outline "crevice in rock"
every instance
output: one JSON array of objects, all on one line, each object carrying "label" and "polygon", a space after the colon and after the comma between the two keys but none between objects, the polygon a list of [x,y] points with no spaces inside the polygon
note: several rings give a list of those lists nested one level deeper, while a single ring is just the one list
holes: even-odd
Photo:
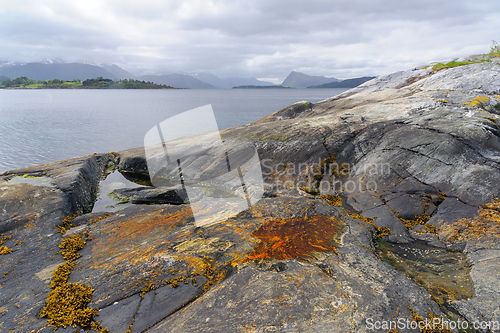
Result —
[{"label": "crevice in rock", "polygon": [[453,166],[453,165],[442,161],[433,157],[428,156],[422,153],[408,148],[397,146],[393,148],[384,148],[381,150],[386,151],[392,151],[398,149],[404,150],[421,156],[425,157],[429,159],[434,160],[443,164],[447,166]]},{"label": "crevice in rock", "polygon": [[462,144],[466,146],[473,151],[486,160],[493,164],[494,165],[489,165],[492,167],[500,171],[500,163],[497,161],[493,160],[490,158],[481,154],[481,149],[478,149],[479,147],[473,144],[468,140],[464,138],[454,134],[442,131],[436,128],[428,127],[424,127],[420,125],[417,124],[413,125],[421,129],[430,131],[449,136],[458,141]]},{"label": "crevice in rock", "polygon": [[[478,208],[480,207],[466,202],[457,196],[447,194],[431,184],[426,183],[422,181],[405,169],[413,179],[424,185],[434,188],[436,190],[442,195],[446,198],[453,198],[466,205],[470,206],[471,207]],[[436,207],[439,207],[439,205],[436,205]]]},{"label": "crevice in rock", "polygon": [[139,303],[135,312],[135,313],[132,318],[131,323],[129,326],[128,330],[124,333],[131,333],[132,328],[135,321],[135,319],[139,311],[140,307],[142,303],[143,298],[141,296],[141,300],[140,298]]}]

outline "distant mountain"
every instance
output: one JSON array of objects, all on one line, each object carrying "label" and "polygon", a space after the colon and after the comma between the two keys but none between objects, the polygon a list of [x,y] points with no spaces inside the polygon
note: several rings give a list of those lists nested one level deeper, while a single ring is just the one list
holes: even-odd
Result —
[{"label": "distant mountain", "polygon": [[110,65],[104,64],[99,66],[114,75],[120,79],[134,79],[137,77],[136,76],[116,65]]},{"label": "distant mountain", "polygon": [[353,88],[358,86],[370,80],[376,78],[374,77],[359,77],[361,78],[356,78],[348,79],[336,82],[332,82],[320,85],[307,87],[310,88]]},{"label": "distant mountain", "polygon": [[11,79],[8,77],[4,76],[0,76],[0,82],[2,82]]},{"label": "distant mountain", "polygon": [[201,81],[189,75],[181,74],[171,74],[167,75],[145,75],[137,77],[138,80],[150,81],[157,84],[164,84],[172,87],[179,88],[204,89],[212,89],[217,88],[212,85]]},{"label": "distant mountain", "polygon": [[258,85],[247,85],[243,86],[236,86],[231,89],[294,89],[290,87],[285,87],[280,85],[262,86]]},{"label": "distant mountain", "polygon": [[273,83],[259,80],[255,78],[244,78],[236,77],[224,78],[220,78],[212,74],[204,73],[196,73],[194,74],[188,74],[191,76],[201,81],[209,84],[215,87],[219,88],[230,89],[237,86],[251,86],[249,85],[258,86],[269,86],[274,85]]},{"label": "distant mountain", "polygon": [[68,80],[78,79],[83,80],[101,77],[116,80],[119,78],[118,77],[101,67],[93,65],[77,63],[46,63],[33,63],[19,64],[3,67],[0,68],[0,75],[7,76],[11,78],[26,77],[38,80],[51,80],[53,79]]},{"label": "distant mountain", "polygon": [[281,85],[286,87],[303,88],[307,88],[307,87],[319,85],[332,82],[338,82],[339,80],[335,78],[329,78],[322,76],[312,76],[298,72],[292,71],[283,82]]}]

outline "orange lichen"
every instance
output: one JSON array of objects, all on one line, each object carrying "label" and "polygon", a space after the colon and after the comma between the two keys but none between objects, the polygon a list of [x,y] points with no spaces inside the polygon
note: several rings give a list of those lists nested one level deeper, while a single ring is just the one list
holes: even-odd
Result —
[{"label": "orange lichen", "polygon": [[[165,231],[169,230],[182,225],[192,217],[191,207],[187,206],[172,212],[171,209],[161,208],[145,214],[132,215],[125,218],[119,217],[119,223],[110,223],[105,225],[101,232],[101,236],[93,247],[93,255],[95,268],[103,268],[107,265],[112,265],[116,263],[127,262],[135,263],[147,261],[158,253],[158,249],[163,247],[165,243],[163,235]],[[190,230],[186,230],[186,236],[190,236]],[[117,217],[109,217],[110,221]],[[147,239],[147,244],[142,243]],[[128,250],[123,251],[124,247]]]},{"label": "orange lichen", "polygon": [[108,214],[104,214],[98,217],[88,220],[88,224],[94,224],[112,215],[111,213],[106,213]]},{"label": "orange lichen", "polygon": [[261,241],[248,257],[248,259],[262,259],[274,257],[279,260],[290,259],[294,258],[299,259],[309,255],[314,251],[318,252],[335,251],[335,239],[342,227],[341,223],[336,219],[328,216],[316,216],[308,218],[306,217],[291,219],[279,219],[267,222],[252,233],[253,236],[261,240]]}]

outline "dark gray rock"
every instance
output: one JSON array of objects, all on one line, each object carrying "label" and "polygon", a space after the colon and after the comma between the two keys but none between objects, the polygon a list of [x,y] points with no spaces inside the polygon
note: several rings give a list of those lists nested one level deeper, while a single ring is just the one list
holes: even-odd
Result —
[{"label": "dark gray rock", "polygon": [[[0,256],[1,271],[5,273],[1,279],[0,297],[3,301],[2,329],[20,332],[42,329],[48,324],[37,315],[45,304],[53,271],[64,261],[58,254],[61,237],[53,227],[60,225],[65,217],[84,213],[92,206],[95,192],[105,166],[111,157],[105,154],[92,156],[66,161],[5,172],[0,175],[0,206],[2,210],[0,220],[3,236],[8,238],[4,245],[13,250],[13,253]],[[7,180],[17,175],[42,176],[50,178],[53,187],[19,183],[11,183]],[[65,332],[72,332],[76,329],[66,329]]]},{"label": "dark gray rock", "polygon": [[98,319],[101,325],[102,325],[110,330],[110,332],[126,332],[132,325],[142,299],[139,295],[135,295],[116,302],[106,307],[99,310],[99,314]]},{"label": "dark gray rock", "polygon": [[176,185],[178,186],[165,188],[161,187],[157,188],[153,187],[149,187],[127,188],[117,189],[112,192],[113,195],[122,200],[127,200],[135,204],[183,204],[196,201],[202,197],[204,192],[201,188],[195,188],[190,192],[191,194],[195,193],[196,195],[189,197],[181,185]]},{"label": "dark gray rock", "polygon": [[134,324],[132,327],[132,332],[142,332],[147,329],[152,327],[157,323],[166,318],[173,313],[187,305],[202,293],[203,286],[208,281],[203,277],[198,277],[197,280],[198,286],[194,287],[191,283],[186,284],[182,282],[179,287],[175,288],[168,286],[162,287],[146,294],[142,300],[139,308],[134,318],[135,318]]},{"label": "dark gray rock", "polygon": [[301,101],[275,112],[271,115],[258,120],[251,124],[256,124],[268,122],[284,120],[289,119],[295,119],[305,117],[311,114],[313,107],[313,103],[305,101]]},{"label": "dark gray rock", "polygon": [[[468,320],[499,318],[498,243],[495,220],[485,222],[486,231],[475,238],[452,238],[460,219],[478,219],[478,207],[500,196],[500,117],[488,108],[497,104],[500,81],[497,57],[491,61],[434,72],[431,67],[400,72],[378,78],[322,102],[293,105],[250,125],[220,131],[225,143],[199,144],[210,135],[183,138],[167,143],[169,151],[184,156],[183,174],[194,184],[213,194],[213,188],[232,192],[238,184],[220,177],[227,173],[226,155],[244,162],[257,149],[267,190],[266,196],[249,209],[217,222],[215,207],[205,206],[206,214],[214,214],[214,224],[197,227],[178,180],[178,166],[174,163],[165,166],[164,173],[174,187],[169,189],[142,188],[118,190],[114,193],[135,202],[154,203],[158,205],[133,205],[109,215],[89,213],[103,169],[114,163],[120,172],[136,177],[149,177],[143,148],[89,157],[12,171],[0,174],[0,227],[5,235],[13,235],[4,244],[15,252],[1,256],[0,271],[9,272],[2,279],[2,329],[14,331],[47,330],[46,322],[36,315],[44,304],[52,272],[62,260],[56,253],[62,237],[53,230],[65,216],[79,214],[70,233],[88,230],[93,238],[81,252],[82,256],[70,277],[71,282],[86,283],[95,289],[90,306],[101,308],[99,319],[113,331],[122,332],[131,326],[134,332],[267,331],[310,332],[349,331],[366,332],[366,319],[387,320],[396,316],[411,318],[413,312],[428,318],[428,313],[443,314],[428,292],[391,266],[379,260],[373,240],[381,226],[391,229],[388,241],[409,244],[416,239],[466,253],[470,264],[474,298],[452,302],[455,309]],[[307,256],[283,260],[263,257],[252,259],[259,243],[256,230],[266,230],[283,250],[298,249],[299,245],[289,243],[319,216],[333,218],[344,226],[330,238],[336,249],[335,253],[318,249]],[[24,174],[49,177],[54,187],[8,183],[10,177]],[[331,207],[317,191],[320,185],[334,185],[329,194],[341,194],[343,207]],[[425,225],[408,230],[399,218],[410,219],[422,214],[432,217]],[[287,218],[304,224],[303,230],[282,230],[276,225],[269,228],[268,223],[285,223]],[[483,106],[475,106],[469,101],[487,94],[488,102]],[[177,288],[170,288],[173,276],[183,279]],[[374,220],[369,224],[356,213]],[[186,147],[196,146],[187,157]],[[173,200],[180,205],[161,204]]]}]

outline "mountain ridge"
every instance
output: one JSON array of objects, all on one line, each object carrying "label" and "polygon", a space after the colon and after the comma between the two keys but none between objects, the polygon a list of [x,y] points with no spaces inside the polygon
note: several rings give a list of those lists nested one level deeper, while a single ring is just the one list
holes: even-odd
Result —
[{"label": "mountain ridge", "polygon": [[341,80],[334,78],[328,78],[324,76],[313,76],[305,74],[300,72],[292,71],[284,80],[281,85],[286,87],[301,88],[306,88],[312,86],[319,85],[332,82],[337,82]]},{"label": "mountain ridge", "polygon": [[375,78],[377,78],[376,77],[369,77],[363,77],[347,79],[335,82],[326,83],[320,85],[307,87],[310,88],[354,88],[366,82]]},{"label": "mountain ridge", "polygon": [[173,74],[163,75],[148,75],[138,76],[137,79],[146,81],[150,81],[157,84],[163,84],[177,88],[205,89],[217,89],[214,86],[197,79],[191,76],[183,74],[177,74]]},{"label": "mountain ridge", "polygon": [[217,88],[230,89],[237,86],[247,86],[251,85],[256,86],[269,86],[274,85],[272,82],[262,81],[252,77],[244,78],[246,77],[232,77],[220,78],[212,74],[208,73],[193,73],[191,74],[187,74],[201,81],[209,84]]},{"label": "mountain ridge", "polygon": [[118,80],[118,77],[101,67],[93,65],[77,63],[25,63],[27,64],[8,66],[0,68],[0,75],[10,77],[8,78],[27,77],[38,80],[50,80],[54,79],[69,80],[78,79],[83,80],[101,77],[109,79]]}]

